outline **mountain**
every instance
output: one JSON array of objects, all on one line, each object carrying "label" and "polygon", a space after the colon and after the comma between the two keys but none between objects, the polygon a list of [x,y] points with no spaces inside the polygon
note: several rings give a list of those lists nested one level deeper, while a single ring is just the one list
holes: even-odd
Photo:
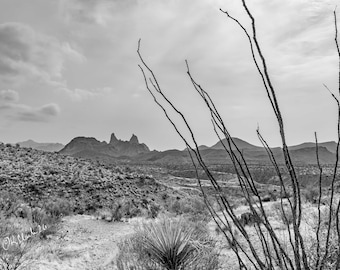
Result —
[{"label": "mountain", "polygon": [[38,150],[40,150],[48,152],[57,152],[64,148],[64,145],[59,143],[39,143],[32,140],[26,140],[28,141],[18,142],[19,146],[25,148],[30,148]]},{"label": "mountain", "polygon": [[[137,156],[135,160],[147,162],[166,164],[182,164],[191,163],[191,159],[186,150],[181,151],[179,150],[169,150],[161,152],[155,151]],[[238,138],[233,138],[234,142],[244,157],[248,164],[270,164],[271,162],[265,149],[265,148],[253,145],[245,141]],[[221,142],[218,142],[210,147],[202,145],[198,147],[201,156],[207,164],[231,164],[231,160],[224,148]],[[317,164],[316,153],[316,147],[315,143],[305,143],[290,147],[290,152],[293,162],[300,165],[311,164]],[[324,143],[319,143],[319,159],[321,164],[332,164],[335,160],[334,154],[336,146],[335,142],[326,142]],[[285,162],[281,147],[273,147],[271,150],[276,160],[279,164],[284,164]],[[222,139],[223,143],[227,145],[226,139]],[[236,151],[236,156],[241,155]],[[235,151],[235,146],[231,148]]]},{"label": "mountain", "polygon": [[[246,150],[244,149],[251,150],[257,150],[262,149],[262,147],[256,146],[253,145],[245,141],[238,138],[233,138],[232,137],[233,141],[239,150]],[[224,148],[223,143],[228,149],[228,144],[227,139],[221,139],[223,140],[216,143],[216,144],[210,147],[210,149],[219,150],[224,150]],[[234,145],[232,145],[232,149],[236,149]]]},{"label": "mountain", "polygon": [[[336,152],[337,143],[334,141],[328,141],[330,142],[318,143],[319,148],[320,147],[325,147],[329,152],[334,153]],[[316,143],[312,142],[307,142],[298,145],[292,146],[289,147],[289,150],[297,150],[305,148],[316,147]]]},{"label": "mountain", "polygon": [[[315,143],[313,147],[308,147],[291,150],[290,149],[290,153],[294,162],[299,162],[305,164],[317,164],[316,149]],[[335,162],[335,157],[334,153],[330,152],[325,146],[321,146],[321,143],[318,148],[318,150],[319,160],[321,164],[331,164]]]},{"label": "mountain", "polygon": [[198,145],[198,150],[204,150],[209,149],[209,147],[205,145],[200,145],[199,147]]},{"label": "mountain", "polygon": [[156,150],[145,153],[140,155],[136,157],[139,162],[141,161],[146,162],[153,162],[167,164],[176,164],[180,163],[182,164],[191,162],[190,158],[186,150],[181,151],[176,149],[171,149],[173,150],[160,151],[156,151]]},{"label": "mountain", "polygon": [[[123,141],[119,139],[112,132],[109,143],[105,142],[101,142],[94,138],[84,137],[79,137],[75,138],[62,149],[59,153],[73,156],[97,159],[110,162],[114,161],[123,160],[131,162],[143,163],[176,164],[191,164],[191,159],[186,149],[182,150],[152,151],[144,144],[139,142],[137,136],[133,134],[129,141]],[[253,145],[239,138],[233,138],[234,142],[249,164],[268,164],[271,162],[266,151],[263,147]],[[315,143],[308,142],[289,147],[292,160],[296,164],[317,164],[316,153],[316,147]],[[220,141],[210,147],[203,145],[199,146],[200,154],[204,161],[208,164],[231,164],[231,160]],[[335,162],[334,154],[336,147],[336,142],[319,143],[319,159],[321,164],[331,164]],[[281,147],[270,148],[276,160],[280,164],[285,163]],[[226,138],[221,141],[227,145]],[[239,152],[235,154],[239,157]],[[232,147],[234,151],[236,147]]]},{"label": "mountain", "polygon": [[77,137],[71,140],[59,153],[67,155],[89,158],[105,158],[132,157],[137,156],[137,155],[150,152],[149,148],[144,144],[139,142],[137,136],[133,134],[129,141],[124,141],[117,139],[114,133],[112,133],[110,138],[110,142],[106,143],[105,141],[101,142],[96,139],[92,137]]},{"label": "mountain", "polygon": [[133,134],[129,141],[126,141],[118,140],[115,136],[113,132],[109,143],[109,146],[115,148],[118,155],[119,156],[135,156],[139,154],[144,153],[150,152],[149,148],[144,144],[143,143],[139,143],[137,136]]}]

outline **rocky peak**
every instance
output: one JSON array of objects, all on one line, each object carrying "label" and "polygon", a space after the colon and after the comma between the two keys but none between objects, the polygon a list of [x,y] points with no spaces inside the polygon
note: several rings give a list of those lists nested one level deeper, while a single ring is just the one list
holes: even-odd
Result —
[{"label": "rocky peak", "polygon": [[129,142],[132,143],[139,144],[139,143],[138,139],[136,135],[132,134],[132,136]]},{"label": "rocky peak", "polygon": [[101,158],[114,157],[133,157],[138,155],[142,153],[146,153],[150,151],[148,147],[144,144],[139,142],[137,136],[133,134],[129,141],[124,141],[116,138],[115,134],[112,132],[109,144],[105,142],[101,142],[93,138],[83,137],[79,137],[75,138],[60,151],[61,154],[65,154],[72,155],[80,157],[91,157],[89,158],[97,157]]},{"label": "rocky peak", "polygon": [[111,136],[109,144],[114,144],[118,142],[118,140],[115,135],[116,134],[112,133]]}]

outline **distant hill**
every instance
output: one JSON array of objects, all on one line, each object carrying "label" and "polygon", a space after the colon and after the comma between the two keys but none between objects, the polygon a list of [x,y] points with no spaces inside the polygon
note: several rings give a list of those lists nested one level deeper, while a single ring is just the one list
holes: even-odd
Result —
[{"label": "distant hill", "polygon": [[18,142],[19,146],[25,148],[30,148],[38,150],[40,150],[48,152],[57,152],[64,148],[64,145],[60,143],[39,143],[32,140],[26,140],[28,141]]},{"label": "distant hill", "polygon": [[205,145],[202,145],[198,146],[199,151],[200,150],[204,150],[209,149],[209,147]]},{"label": "distant hill", "polygon": [[[124,141],[117,139],[113,133],[109,143],[101,142],[94,138],[82,137],[75,138],[60,151],[60,153],[77,157],[82,157],[96,159],[109,162],[116,161],[126,161],[138,163],[180,164],[191,164],[191,158],[186,150],[177,150],[175,149],[163,151],[150,151],[148,147],[144,144],[139,142],[137,136],[133,135],[129,141]],[[263,147],[253,145],[239,138],[233,138],[234,142],[249,164],[268,164],[271,162],[266,151]],[[224,148],[222,142],[227,145],[226,138],[209,147],[204,145],[198,146],[202,159],[209,164],[232,164],[231,160]],[[316,143],[309,142],[289,147],[293,162],[298,165],[317,164],[316,153]],[[335,159],[334,155],[336,147],[336,142],[319,143],[319,159],[322,164],[330,164],[334,163]],[[281,147],[276,147],[271,149],[276,161],[281,164],[285,163]],[[235,146],[231,148],[235,151]]]},{"label": "distant hill", "polygon": [[143,153],[147,153],[150,152],[149,148],[144,144],[139,142],[137,136],[133,134],[130,140],[126,141],[118,140],[113,132],[109,143],[104,142],[106,141],[101,142],[94,138],[90,137],[77,137],[71,140],[59,153],[69,155],[80,157],[91,158],[115,158],[124,156],[129,157],[133,157]]},{"label": "distant hill", "polygon": [[[179,151],[181,150],[169,150],[161,152],[154,151],[134,157],[135,161],[151,162],[165,164],[181,164],[192,163],[187,151],[187,150]],[[271,162],[264,147],[256,146],[238,138],[233,138],[234,142],[249,164],[268,164]],[[199,148],[202,159],[209,164],[231,164],[232,162],[221,142],[218,142],[210,147],[203,145],[198,147]],[[317,164],[315,143],[305,143],[295,146],[289,147],[293,162],[298,165]],[[319,159],[321,164],[332,164],[335,160],[334,154],[336,146],[336,142],[326,142],[324,143],[319,143]],[[273,147],[271,150],[277,162],[281,164],[285,163],[281,147]],[[227,145],[226,139],[222,139],[223,143]],[[231,148],[234,150],[237,148],[233,147]],[[239,152],[235,154],[239,156]]]},{"label": "distant hill", "polygon": [[[291,155],[292,155],[293,161],[298,162],[305,164],[317,164],[316,150],[316,146],[315,145],[312,147],[308,147],[296,149],[290,151]],[[325,164],[330,164],[335,162],[335,157],[334,153],[331,152],[325,147],[320,144],[318,148],[319,158],[320,163]]]},{"label": "distant hill", "polygon": [[[325,147],[329,152],[334,153],[336,152],[336,148],[337,144],[335,141],[328,141],[330,142],[318,143],[319,148],[320,147]],[[316,147],[316,143],[312,142],[308,142],[293,146],[291,146],[288,148],[291,150],[297,150],[301,149],[306,148]]]},{"label": "distant hill", "polygon": [[[248,149],[249,150],[257,150],[262,148],[263,147],[255,146],[245,141],[238,138],[232,138],[237,147],[240,150]],[[224,148],[223,144],[227,147],[228,147],[228,143],[226,139],[222,139],[224,140],[218,142],[214,145],[210,147],[210,149],[219,150],[224,150]],[[237,148],[233,145],[232,144],[232,149],[236,149]]]},{"label": "distant hill", "polygon": [[188,155],[187,150],[179,151],[181,150],[171,149],[173,150],[168,150],[160,152],[155,150],[150,152],[146,153],[136,156],[134,160],[137,161],[150,162],[154,162],[158,163],[167,164],[187,163],[191,162],[190,158]]}]

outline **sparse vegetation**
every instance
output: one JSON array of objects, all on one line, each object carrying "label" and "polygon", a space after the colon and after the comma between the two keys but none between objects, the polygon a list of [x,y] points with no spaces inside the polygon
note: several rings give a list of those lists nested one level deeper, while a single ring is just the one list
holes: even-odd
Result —
[{"label": "sparse vegetation", "polygon": [[182,215],[186,217],[188,219],[195,222],[202,221],[206,221],[211,219],[210,214],[202,198],[195,196],[188,197],[190,196],[183,198],[179,199],[173,198],[168,202],[167,210],[171,213],[173,213],[177,215]]},{"label": "sparse vegetation", "polygon": [[277,202],[272,205],[272,207],[273,209],[280,221],[287,226],[291,225],[293,222],[293,215],[291,210],[288,205],[280,202]]},{"label": "sparse vegetation", "polygon": [[131,267],[142,267],[142,269],[150,269],[147,267],[154,267],[157,269],[163,269],[161,267],[168,270],[179,269],[218,269],[218,255],[215,249],[215,242],[204,227],[198,227],[187,220],[175,219],[162,219],[153,222],[145,223],[138,228],[136,234],[131,237],[120,244],[120,253],[117,261],[118,269],[122,270]]},{"label": "sparse vegetation", "polygon": [[[339,243],[337,239],[337,227],[335,219],[331,225],[329,233],[328,232],[328,223],[323,220],[319,229],[319,236],[322,240],[327,239],[327,235],[329,234],[329,238],[330,239],[328,243],[329,247],[329,252],[326,256],[323,263],[324,265],[324,269],[337,269],[337,266],[339,258]],[[318,258],[317,254],[327,248],[324,245],[324,241],[320,244],[315,236],[311,236],[308,240],[307,251],[308,259],[310,264],[313,268],[311,269],[316,269],[318,262]],[[313,229],[317,229],[316,225]],[[317,224],[317,220],[316,221]]]},{"label": "sparse vegetation", "polygon": [[[162,204],[162,199],[159,193],[164,191],[169,195],[178,194],[173,190],[165,185],[161,185],[148,173],[137,173],[140,169],[133,170],[129,167],[114,166],[77,158],[67,157],[57,154],[9,146],[0,148],[0,184],[2,192],[9,192],[12,196],[16,196],[29,205],[47,209],[54,216],[60,215],[94,213],[97,209],[113,207],[111,206],[124,198],[121,212],[123,216],[130,217],[142,214],[142,208],[147,209],[147,205],[143,206],[143,199],[153,200],[156,206]],[[5,199],[9,196],[5,195],[0,197],[3,207],[7,207],[7,211],[14,211],[15,206],[10,204],[17,199]]]},{"label": "sparse vegetation", "polygon": [[317,201],[319,197],[319,192],[317,188],[313,187],[309,187],[305,189],[305,198],[307,202],[313,203],[317,203]]},{"label": "sparse vegetation", "polygon": [[[24,269],[32,263],[32,258],[30,253],[37,245],[37,239],[31,235],[30,229],[32,225],[28,220],[23,220],[14,216],[9,217],[4,215],[4,211],[0,211],[0,270],[9,270]],[[37,231],[34,227],[33,230]]]}]

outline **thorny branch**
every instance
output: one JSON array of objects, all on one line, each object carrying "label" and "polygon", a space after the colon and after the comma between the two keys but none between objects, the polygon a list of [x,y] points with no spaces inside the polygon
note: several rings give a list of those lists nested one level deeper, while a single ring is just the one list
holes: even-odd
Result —
[{"label": "thorny branch", "polygon": [[[318,223],[316,233],[316,265],[311,265],[307,258],[307,253],[304,241],[300,228],[302,215],[301,191],[297,175],[286,142],[283,120],[280,110],[275,88],[272,83],[265,58],[258,40],[256,28],[255,19],[248,7],[245,0],[241,0],[244,9],[251,22],[251,32],[246,27],[226,11],[220,10],[239,26],[244,33],[248,41],[253,61],[261,78],[269,101],[276,117],[279,127],[285,164],[289,174],[291,186],[293,190],[292,198],[287,198],[289,209],[293,216],[292,225],[289,224],[286,210],[281,196],[280,205],[286,223],[289,239],[288,249],[284,245],[270,223],[254,180],[243,154],[234,142],[213,101],[207,92],[196,82],[191,73],[188,62],[186,60],[187,74],[195,90],[200,96],[209,110],[212,124],[216,135],[221,142],[234,167],[240,187],[251,212],[255,216],[257,221],[254,225],[261,248],[255,247],[255,241],[235,213],[231,203],[226,196],[201,155],[195,136],[183,113],[171,102],[163,91],[153,71],[144,60],[140,52],[140,41],[139,39],[137,52],[141,62],[140,68],[147,89],[170,123],[186,145],[190,157],[195,169],[199,185],[208,208],[214,220],[224,235],[238,259],[240,269],[249,269],[250,266],[256,269],[292,269],[296,270],[323,269],[329,252],[329,245],[333,215],[334,190],[337,172],[340,138],[340,106],[339,99],[326,87],[338,104],[338,139],[336,151],[336,158],[331,185],[331,193],[328,214],[328,225],[325,243],[321,243],[322,240],[320,236],[321,223],[322,169],[319,159],[318,142],[315,133],[316,149],[316,154],[319,172]],[[198,176],[196,161],[204,171],[211,183],[217,195],[217,203],[223,211],[219,214],[210,203]],[[258,136],[275,170],[280,182],[281,194],[287,194],[287,183],[283,178],[278,164],[272,151],[258,130],[257,131]],[[169,106],[171,110],[179,116],[190,135],[190,142],[178,128],[178,125],[170,115],[165,105]],[[340,51],[337,39],[338,33],[336,15],[334,10],[335,34],[335,41],[339,59],[339,94],[340,92]],[[340,201],[338,201],[336,209],[336,219],[337,239],[340,246],[340,232],[339,217]],[[242,236],[242,241],[235,237],[234,226]],[[338,253],[338,257],[335,270],[340,268],[340,257]],[[293,252],[293,259],[290,255],[289,248]],[[321,246],[326,247],[322,253]],[[225,139],[226,143],[222,139],[221,133]],[[245,241],[247,248],[243,247]],[[253,198],[257,198],[257,203]]]}]

